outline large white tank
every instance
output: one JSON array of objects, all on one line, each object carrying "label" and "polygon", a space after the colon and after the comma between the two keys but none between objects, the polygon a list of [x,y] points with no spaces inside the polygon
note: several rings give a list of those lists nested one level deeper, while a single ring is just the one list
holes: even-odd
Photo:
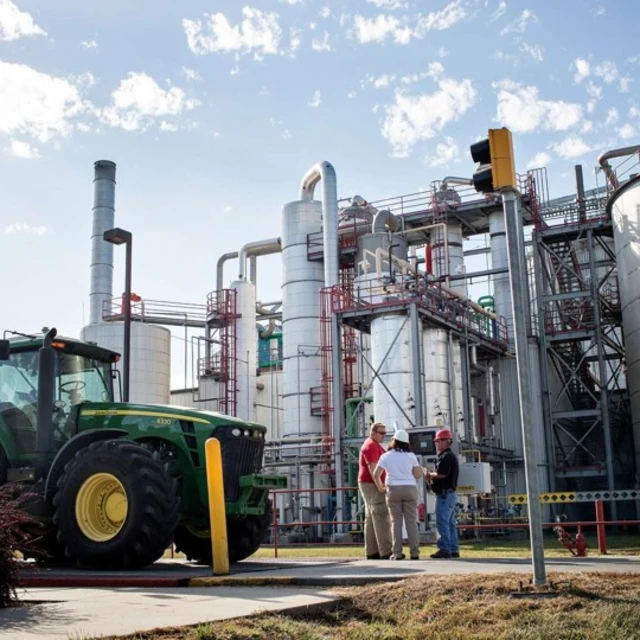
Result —
[{"label": "large white tank", "polygon": [[429,328],[423,332],[423,346],[424,376],[426,391],[426,424],[451,427],[455,422],[455,416],[451,415],[450,399],[448,341],[448,335],[445,330]]},{"label": "large white tank", "polygon": [[408,400],[412,389],[409,322],[406,315],[389,314],[374,318],[371,322],[371,353],[372,367],[379,372],[373,383],[373,412],[376,421],[382,422],[391,429],[396,422],[399,428],[406,428],[410,427],[403,413],[410,415]]},{"label": "large white tank", "polygon": [[[491,263],[492,269],[508,269],[508,259],[506,230],[503,211],[499,211],[489,214],[490,245],[491,249]],[[509,272],[492,276],[494,301],[496,314],[505,318],[510,346],[510,350],[514,351],[513,328],[513,318]]]},{"label": "large white tank", "polygon": [[614,227],[614,238],[623,326],[625,340],[628,390],[630,396],[636,465],[636,469],[640,469],[640,234],[638,230],[640,226],[640,175],[626,183],[614,193],[609,204]]},{"label": "large white tank", "polygon": [[[130,387],[129,402],[138,403],[170,404],[170,372],[171,368],[170,351],[171,332],[164,327],[137,322],[132,322],[131,327],[131,342]],[[124,323],[116,322],[88,325],[81,332],[81,340],[94,342],[101,346],[122,354],[124,346]],[[117,365],[121,371],[122,359]]]},{"label": "large white tank", "polygon": [[283,208],[281,241],[282,247],[282,318],[283,342],[283,437],[321,435],[321,417],[311,415],[311,398],[310,389],[320,387],[321,382],[320,329],[320,291],[324,285],[324,271],[322,262],[309,261],[307,257],[307,235],[321,230],[322,220],[322,203],[314,200],[288,202]]},{"label": "large white tank", "polygon": [[238,280],[231,283],[230,287],[237,291],[236,306],[238,317],[236,321],[236,349],[237,401],[236,416],[242,420],[255,421],[255,401],[258,335],[256,325],[256,291],[255,284],[246,280]]}]

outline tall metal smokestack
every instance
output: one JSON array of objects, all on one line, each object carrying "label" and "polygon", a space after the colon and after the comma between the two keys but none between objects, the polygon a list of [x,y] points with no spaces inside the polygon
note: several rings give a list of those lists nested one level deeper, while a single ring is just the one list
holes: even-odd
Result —
[{"label": "tall metal smokestack", "polygon": [[89,300],[90,304],[90,324],[102,323],[104,301],[112,299],[113,265],[113,245],[103,240],[103,232],[114,227],[115,197],[115,185],[116,163],[106,160],[95,161],[93,216],[91,243],[91,262],[90,267],[91,279]]}]

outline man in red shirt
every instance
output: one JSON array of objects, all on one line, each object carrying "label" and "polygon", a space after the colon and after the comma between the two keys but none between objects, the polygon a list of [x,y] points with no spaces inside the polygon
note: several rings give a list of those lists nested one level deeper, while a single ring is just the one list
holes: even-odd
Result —
[{"label": "man in red shirt", "polygon": [[[385,501],[385,492],[383,483],[377,486],[373,476],[373,472],[381,455],[385,453],[382,443],[386,434],[386,428],[383,423],[377,422],[371,426],[369,437],[364,442],[359,455],[359,462],[358,485],[365,504],[365,527],[364,534],[366,559],[390,559],[392,549],[391,528],[389,515]],[[380,482],[384,482],[383,476]]]}]

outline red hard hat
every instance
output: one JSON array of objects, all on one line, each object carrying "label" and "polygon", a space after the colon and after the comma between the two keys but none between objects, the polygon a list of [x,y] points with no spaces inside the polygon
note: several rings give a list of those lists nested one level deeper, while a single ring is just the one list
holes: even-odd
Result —
[{"label": "red hard hat", "polygon": [[447,429],[440,429],[440,431],[439,429],[435,435],[434,440],[434,441],[443,440],[448,440],[453,441],[453,437],[451,432]]}]

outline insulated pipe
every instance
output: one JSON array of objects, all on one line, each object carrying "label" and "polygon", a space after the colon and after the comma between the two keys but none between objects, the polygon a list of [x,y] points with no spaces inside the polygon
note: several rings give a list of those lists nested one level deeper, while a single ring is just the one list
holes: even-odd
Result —
[{"label": "insulated pipe", "polygon": [[608,161],[610,159],[627,155],[631,155],[640,152],[640,145],[636,145],[632,146],[608,151],[599,156],[598,162],[613,187],[618,189],[619,183],[613,169]]},{"label": "insulated pipe", "polygon": [[94,188],[93,215],[91,243],[90,280],[90,292],[89,296],[90,312],[90,324],[102,323],[104,303],[111,300],[113,293],[113,244],[104,241],[103,236],[104,231],[114,228],[116,163],[106,160],[99,160],[94,163]]},{"label": "insulated pipe", "polygon": [[311,168],[302,179],[300,199],[306,201],[313,200],[315,187],[321,179],[323,184],[323,199],[322,203],[323,223],[323,242],[325,287],[330,287],[339,284],[338,226],[337,183],[335,169],[329,162],[323,161]]},{"label": "insulated pipe", "polygon": [[221,291],[224,286],[224,274],[223,276],[224,263],[229,260],[234,259],[238,257],[238,252],[229,252],[220,256],[217,262],[217,269],[216,290]]},{"label": "insulated pipe", "polygon": [[244,245],[239,252],[239,280],[246,280],[247,268],[247,258],[256,256],[272,255],[281,251],[281,245],[280,238],[271,238],[264,240],[251,242]]},{"label": "insulated pipe", "polygon": [[372,233],[385,232],[395,232],[398,228],[400,223],[396,216],[388,210],[381,210],[376,213],[373,219],[372,226]]},{"label": "insulated pipe", "polygon": [[451,184],[465,185],[469,185],[473,186],[473,180],[469,178],[460,177],[452,176],[446,176],[442,181],[442,188],[445,189]]}]

